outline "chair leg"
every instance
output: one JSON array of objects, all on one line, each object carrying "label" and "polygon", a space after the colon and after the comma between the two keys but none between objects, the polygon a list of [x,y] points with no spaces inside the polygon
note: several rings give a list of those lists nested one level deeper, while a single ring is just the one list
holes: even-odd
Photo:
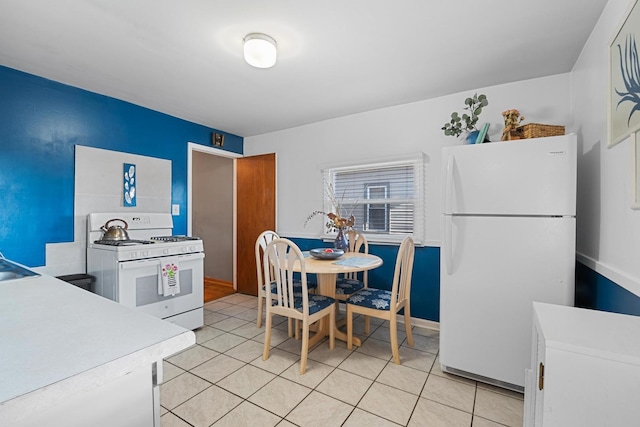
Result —
[{"label": "chair leg", "polygon": [[347,347],[350,351],[352,349],[353,327],[353,319],[352,314],[353,316],[352,310],[350,304],[346,304],[347,329]]},{"label": "chair leg", "polygon": [[258,299],[258,305],[257,324],[257,328],[261,328],[262,325],[263,307],[265,303],[265,299],[263,296],[259,296]]},{"label": "chair leg", "polygon": [[294,335],[296,340],[299,340],[300,338],[300,321],[301,320],[297,319],[294,321],[295,327],[295,331]]},{"label": "chair leg", "polygon": [[306,370],[307,358],[309,348],[309,323],[307,318],[303,322],[303,330],[301,354],[300,371],[300,375],[304,374]]},{"label": "chair leg", "polygon": [[408,303],[404,308],[404,315],[405,327],[407,338],[407,342],[412,348],[414,344],[414,343],[412,334],[410,316],[410,311]]},{"label": "chair leg", "polygon": [[368,335],[369,335],[370,331],[370,317],[366,315],[364,317],[365,330],[365,334]]},{"label": "chair leg", "polygon": [[335,325],[336,315],[335,310],[332,310],[330,314],[330,324],[329,328],[330,328],[329,332],[330,332],[329,336],[330,341],[329,346],[330,344],[330,348],[332,351],[335,347],[335,328],[332,326]]},{"label": "chair leg", "polygon": [[272,319],[272,314],[267,311],[266,319],[265,324],[265,337],[263,353],[263,360],[265,360],[266,361],[269,357],[269,353],[271,337]]},{"label": "chair leg", "polygon": [[394,313],[390,313],[390,333],[391,347],[393,356],[393,360],[395,364],[400,364],[400,359],[398,346],[397,329],[397,321],[396,316],[398,315]]},{"label": "chair leg", "polygon": [[288,321],[288,335],[289,337],[293,337],[294,333],[293,328],[293,320],[292,318],[288,318],[287,323]]}]

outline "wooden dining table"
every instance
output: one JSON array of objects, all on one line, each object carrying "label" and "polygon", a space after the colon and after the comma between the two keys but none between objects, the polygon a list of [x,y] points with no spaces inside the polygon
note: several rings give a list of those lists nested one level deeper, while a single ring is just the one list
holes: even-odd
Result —
[{"label": "wooden dining table", "polygon": [[[305,260],[304,258],[306,274],[317,274],[318,294],[330,297],[335,298],[336,294],[336,283],[337,275],[343,273],[358,272],[370,270],[380,266],[384,263],[381,258],[375,255],[357,252],[347,252],[342,256],[337,259],[331,260],[323,260],[312,257],[308,252],[304,252]],[[321,320],[317,331],[309,341],[309,347],[314,345],[325,336],[329,335],[329,328],[334,328],[335,338],[347,342],[347,334],[339,330],[335,323],[329,326],[329,317],[327,316]],[[361,346],[361,341],[357,337],[353,337],[352,342],[354,345]],[[294,271],[300,271],[300,266],[298,262],[292,267]]]}]

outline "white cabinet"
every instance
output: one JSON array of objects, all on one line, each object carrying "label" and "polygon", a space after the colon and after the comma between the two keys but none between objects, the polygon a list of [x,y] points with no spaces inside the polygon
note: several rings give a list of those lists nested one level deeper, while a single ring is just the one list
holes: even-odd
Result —
[{"label": "white cabinet", "polygon": [[162,360],[195,344],[195,334],[191,331],[124,306],[47,275],[4,281],[0,301],[0,426],[25,427],[41,426],[90,427],[158,427],[160,423],[159,389],[158,384],[162,383]]},{"label": "white cabinet", "polygon": [[640,317],[541,303],[533,303],[533,337],[531,369],[526,372],[524,426],[566,427],[575,426],[585,427],[624,426],[640,425],[640,347]]}]

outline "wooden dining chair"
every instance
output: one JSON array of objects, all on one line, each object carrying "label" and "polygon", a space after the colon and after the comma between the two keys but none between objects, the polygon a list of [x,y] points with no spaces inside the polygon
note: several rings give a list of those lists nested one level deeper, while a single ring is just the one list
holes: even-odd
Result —
[{"label": "wooden dining chair", "polygon": [[[267,276],[271,267],[275,274],[275,292],[266,292],[266,310],[265,333],[263,360],[267,360],[269,356],[273,315],[277,314],[302,322],[302,340],[300,374],[304,374],[306,370],[307,358],[309,348],[309,326],[326,316],[330,316],[330,325],[335,324],[335,300],[330,297],[308,293],[307,281],[304,256],[298,247],[288,239],[281,238],[271,241],[267,246],[263,257],[264,275]],[[300,279],[301,285],[299,294],[295,289],[294,268],[295,263],[299,263]],[[330,327],[329,339],[330,349],[334,349],[335,343],[334,328]]]},{"label": "wooden dining chair", "polygon": [[[336,298],[342,301],[344,301],[352,294],[364,288],[368,287],[368,278],[367,271],[362,272],[355,272],[345,273],[336,279]],[[351,252],[369,253],[367,238],[363,234],[353,230],[347,233],[348,235],[349,244],[348,251]]]},{"label": "wooden dining chair", "polygon": [[[263,255],[268,244],[272,241],[281,237],[275,232],[270,230],[266,230],[260,234],[256,240],[255,247],[255,252],[258,288],[257,290],[258,298],[258,309],[257,320],[256,324],[259,329],[262,325],[263,311],[266,295],[266,288],[265,283],[271,283],[271,291],[275,292],[274,275],[273,269],[270,269],[269,276],[265,276],[263,265]],[[307,283],[308,288],[313,289],[317,289],[317,283],[309,281]],[[296,289],[301,287],[300,281],[296,281],[295,285]],[[289,330],[289,336],[292,336],[292,327],[290,321]]]},{"label": "wooden dining chair", "polygon": [[[368,271],[356,272],[345,273],[336,278],[336,290],[335,294],[336,300],[344,302],[354,293],[362,289],[368,288]],[[348,252],[354,252],[369,253],[368,242],[364,234],[352,230],[347,233],[348,237]],[[369,318],[365,316],[365,332],[369,334]],[[336,314],[339,314],[339,305],[336,301]]]},{"label": "wooden dining chair", "polygon": [[266,230],[259,235],[255,244],[255,252],[258,288],[257,290],[258,296],[258,303],[257,326],[259,329],[262,325],[263,309],[266,297],[266,288],[265,283],[272,281],[273,275],[273,270],[271,269],[266,277],[262,263],[264,252],[268,244],[272,241],[280,237],[274,231]]},{"label": "wooden dining chair", "polygon": [[408,345],[413,346],[410,317],[410,291],[415,249],[413,240],[408,235],[401,243],[396,260],[392,286],[390,291],[380,289],[370,288],[361,290],[352,295],[346,300],[347,314],[347,348],[352,349],[353,327],[353,315],[357,313],[390,321],[390,333],[391,347],[394,363],[400,364],[397,333],[397,313],[404,308],[404,320]]}]

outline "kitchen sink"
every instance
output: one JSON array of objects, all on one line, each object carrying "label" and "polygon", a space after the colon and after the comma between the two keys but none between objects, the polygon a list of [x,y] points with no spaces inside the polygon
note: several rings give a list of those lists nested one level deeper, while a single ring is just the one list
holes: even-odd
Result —
[{"label": "kitchen sink", "polygon": [[28,277],[38,276],[40,275],[6,259],[0,258],[0,282],[3,281],[18,279]]}]

